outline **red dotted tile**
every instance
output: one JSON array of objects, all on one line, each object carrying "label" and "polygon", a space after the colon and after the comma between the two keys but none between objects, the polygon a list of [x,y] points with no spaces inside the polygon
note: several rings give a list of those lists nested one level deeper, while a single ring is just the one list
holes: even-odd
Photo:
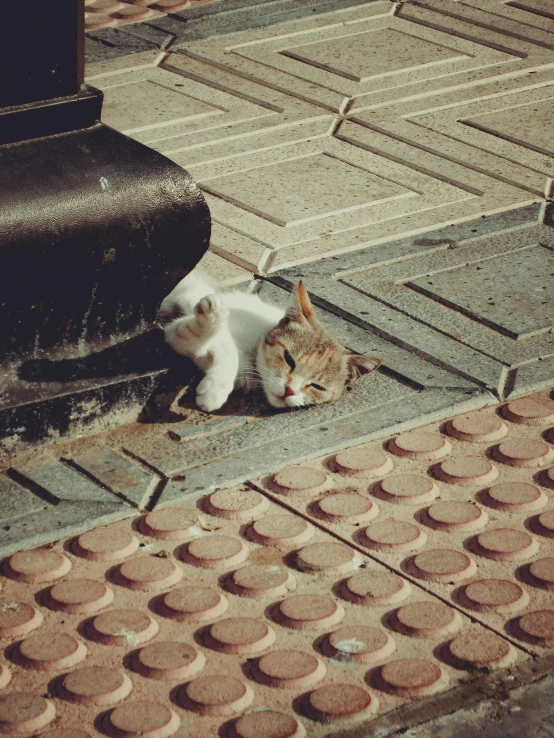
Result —
[{"label": "red dotted tile", "polygon": [[315,571],[334,575],[352,570],[356,557],[355,551],[344,544],[336,542],[322,542],[310,544],[298,551],[296,557],[296,563],[299,569],[303,571],[311,572]]},{"label": "red dotted tile", "polygon": [[427,517],[427,522],[433,527],[439,530],[456,532],[478,530],[486,526],[489,519],[487,513],[474,503],[448,500],[435,503],[427,509],[426,513]]},{"label": "red dotted tile", "polygon": [[224,675],[207,675],[196,678],[179,691],[178,700],[183,707],[193,710],[202,714],[210,715],[229,716],[245,710],[252,703],[254,695],[252,689],[243,681],[233,677]]},{"label": "red dotted tile", "polygon": [[187,586],[174,590],[163,597],[157,604],[157,610],[161,615],[183,622],[198,623],[219,617],[228,609],[228,600],[218,591],[207,587]]},{"label": "red dotted tile", "polygon": [[159,628],[157,623],[148,613],[133,609],[114,609],[96,616],[88,626],[87,635],[91,638],[105,644],[130,647],[134,647],[153,638],[157,633]]},{"label": "red dotted tile", "polygon": [[550,609],[544,609],[525,614],[519,618],[518,624],[521,630],[528,636],[540,642],[545,641],[550,641],[554,640],[554,610]]},{"label": "red dotted tile", "polygon": [[133,701],[117,707],[107,715],[104,724],[106,732],[115,738],[155,738],[168,738],[176,733],[180,725],[180,720],[177,714],[167,706],[155,702],[143,701]]},{"label": "red dotted tile", "polygon": [[457,636],[450,642],[448,647],[451,654],[464,666],[470,665],[477,667],[494,666],[498,667],[506,665],[514,659],[514,650],[510,643],[492,632],[483,628],[477,629],[473,628]]},{"label": "red dotted tile", "polygon": [[298,650],[278,650],[261,657],[255,666],[254,673],[256,680],[271,687],[293,689],[302,689],[312,686],[320,681],[325,677],[327,670],[324,663],[313,654]]},{"label": "red dotted tile", "polygon": [[[554,467],[552,467],[543,471],[541,483],[545,486],[551,489],[554,489]],[[554,434],[551,430],[549,441],[553,443]]]},{"label": "red dotted tile", "polygon": [[132,663],[133,668],[144,676],[154,679],[166,681],[182,680],[191,678],[204,668],[206,661],[205,657],[195,646],[177,641],[158,641],[142,648],[134,655]]},{"label": "red dotted tile", "polygon": [[533,468],[540,467],[552,462],[554,459],[554,452],[544,441],[536,439],[520,438],[515,438],[504,441],[493,449],[494,458],[504,464],[515,467],[520,467]]},{"label": "red dotted tile", "polygon": [[333,462],[333,468],[338,472],[344,475],[353,476],[364,478],[369,478],[386,474],[392,470],[393,466],[393,461],[380,450],[366,446],[358,446],[353,448],[344,450],[335,456]]},{"label": "red dotted tile", "polygon": [[547,590],[554,590],[554,556],[540,559],[530,564],[529,569],[533,584]]},{"label": "red dotted tile", "polygon": [[72,635],[61,633],[51,634],[47,637],[43,634],[38,634],[29,637],[19,644],[19,659],[24,667],[48,671],[70,668],[81,662],[87,655],[87,647]]},{"label": "red dotted tile", "polygon": [[225,653],[252,655],[260,652],[268,648],[275,642],[276,636],[274,630],[266,623],[255,618],[243,617],[235,617],[221,620],[210,626],[204,640],[205,644],[215,650]]},{"label": "red dotted tile", "polygon": [[281,596],[295,589],[297,585],[296,580],[290,571],[284,567],[273,564],[268,565],[250,565],[233,572],[227,584],[228,588],[234,593],[242,596],[256,598]]},{"label": "red dotted tile", "polygon": [[111,604],[114,598],[113,592],[105,583],[92,579],[68,579],[53,586],[47,594],[45,601],[49,608],[75,614],[87,614],[95,612]]},{"label": "red dotted tile", "polygon": [[246,520],[250,520],[264,513],[269,505],[268,500],[259,493],[254,490],[246,488],[238,488],[240,489],[220,490],[213,493],[206,499],[205,506],[206,511],[213,515],[227,519]]},{"label": "red dotted tile", "polygon": [[175,12],[182,9],[191,7],[191,0],[159,0],[153,4],[152,3],[152,7],[167,12]]},{"label": "red dotted tile", "polygon": [[332,484],[332,480],[323,471],[309,467],[290,467],[279,472],[273,475],[271,485],[274,490],[283,494],[287,494],[304,493],[308,492],[312,494],[320,493],[329,489]]},{"label": "red dotted tile", "polygon": [[511,511],[531,511],[543,508],[546,504],[548,499],[544,493],[536,486],[530,483],[516,482],[505,482],[494,485],[487,490],[487,500],[491,507],[502,510]]},{"label": "red dotted tile", "polygon": [[549,510],[539,515],[537,521],[540,534],[547,537],[554,538],[554,510]]},{"label": "red dotted tile", "polygon": [[529,559],[538,551],[539,547],[538,543],[525,531],[508,528],[498,528],[486,531],[478,535],[476,539],[476,551],[480,554],[492,559],[513,561]]},{"label": "red dotted tile", "polygon": [[0,664],[0,689],[4,689],[11,681],[11,673],[7,666],[3,664]]},{"label": "red dotted tile", "polygon": [[10,600],[0,601],[0,638],[12,638],[24,636],[36,629],[43,623],[43,615],[38,609],[27,603]]},{"label": "red dotted tile", "polygon": [[386,520],[379,522],[373,523],[364,529],[361,536],[361,543],[365,546],[382,551],[392,550],[397,551],[411,551],[416,550],[425,545],[427,538],[426,534],[416,525],[405,521],[391,520]]},{"label": "red dotted tile", "polygon": [[430,478],[420,475],[407,473],[390,476],[380,481],[376,486],[375,491],[385,498],[387,501],[400,504],[416,505],[422,503],[430,501],[437,497],[439,493],[439,488]]},{"label": "red dotted tile", "polygon": [[502,415],[512,422],[530,425],[544,425],[554,422],[554,402],[544,397],[530,397],[522,398],[509,403],[502,408]]},{"label": "red dotted tile", "polygon": [[363,664],[372,663],[388,657],[396,650],[395,642],[385,631],[379,628],[358,625],[341,627],[329,635],[325,642],[325,650],[327,655],[341,662],[354,662]]},{"label": "red dotted tile", "polygon": [[475,562],[465,553],[452,549],[429,549],[415,556],[410,567],[411,572],[422,579],[438,582],[448,582],[453,583],[466,579],[474,574],[477,568]]},{"label": "red dotted tile", "polygon": [[229,738],[305,738],[306,732],[303,726],[294,716],[272,710],[258,710],[240,718],[230,729]]},{"label": "red dotted tile", "polygon": [[48,700],[35,694],[16,692],[0,695],[0,734],[29,736],[45,727],[53,721],[56,716],[54,705]]},{"label": "red dotted tile", "polygon": [[473,609],[479,612],[513,613],[525,607],[529,600],[527,593],[520,585],[510,580],[488,578],[475,581],[465,587],[464,592],[466,603]]},{"label": "red dotted tile", "polygon": [[141,519],[139,526],[140,530],[143,534],[157,539],[166,540],[180,540],[188,538],[193,534],[194,528],[198,522],[198,517],[194,511],[177,507],[169,507],[161,510],[157,510],[150,513]]},{"label": "red dotted tile", "polygon": [[122,3],[111,0],[93,0],[93,2],[86,2],[86,8],[87,12],[102,13],[110,12],[117,9],[122,6]]},{"label": "red dotted tile", "polygon": [[396,630],[406,635],[421,638],[441,638],[456,632],[462,627],[462,621],[459,613],[446,605],[435,601],[425,601],[407,604],[401,607],[394,613],[391,621]]},{"label": "red dotted tile", "polygon": [[462,441],[477,443],[484,443],[499,440],[507,435],[508,429],[505,423],[496,415],[487,415],[483,413],[471,413],[471,414],[459,416],[448,422],[446,426],[446,432],[452,437]]},{"label": "red dotted tile", "polygon": [[252,524],[250,532],[250,537],[255,541],[263,545],[272,546],[285,550],[298,546],[306,542],[312,538],[314,531],[313,526],[309,523],[301,518],[288,514],[272,514],[264,517]]},{"label": "red dotted tile", "polygon": [[126,5],[113,13],[113,15],[116,18],[126,20],[131,20],[135,21],[146,17],[150,12],[149,8],[133,5]]},{"label": "red dotted tile", "polygon": [[128,557],[138,549],[138,540],[129,532],[114,528],[100,528],[88,532],[79,536],[73,543],[72,548],[73,553],[83,558],[94,561],[113,561]]},{"label": "red dotted tile", "polygon": [[314,594],[302,594],[290,597],[280,602],[275,610],[275,616],[279,623],[297,630],[319,630],[337,624],[344,616],[344,610],[341,605],[328,596]]},{"label": "red dotted tile", "polygon": [[313,691],[307,698],[307,711],[317,719],[326,721],[330,720],[370,714],[376,711],[378,707],[377,699],[371,696],[367,690],[357,685],[344,683],[327,685]]},{"label": "red dotted tile", "polygon": [[402,696],[414,696],[432,693],[438,688],[444,677],[440,667],[434,662],[418,658],[400,659],[387,663],[381,668],[380,675],[383,687],[394,694]]},{"label": "red dotted tile", "polygon": [[402,434],[391,440],[389,444],[390,450],[396,455],[411,459],[434,460],[444,457],[451,451],[451,446],[447,439],[437,433],[422,431],[418,430]]},{"label": "red dotted tile", "polygon": [[116,20],[108,15],[104,15],[96,14],[92,15],[86,12],[85,15],[85,30],[90,31],[95,30],[117,24],[116,23]]},{"label": "red dotted tile", "polygon": [[486,484],[494,481],[498,476],[498,471],[488,459],[479,457],[459,457],[447,459],[439,464],[435,469],[436,476],[441,480],[451,484],[456,484],[461,486],[465,486]]},{"label": "red dotted tile", "polygon": [[151,591],[158,590],[172,586],[180,581],[183,575],[182,569],[170,558],[161,558],[154,556],[146,556],[132,559],[124,563],[114,573],[113,578],[116,583],[133,590]]},{"label": "red dotted tile", "polygon": [[222,535],[211,534],[201,537],[191,542],[182,550],[181,558],[187,563],[206,568],[224,568],[242,563],[248,556],[248,548],[240,539]]},{"label": "red dotted tile", "polygon": [[53,729],[49,730],[45,733],[40,734],[39,738],[93,738],[89,732],[83,730],[70,728],[67,729],[61,728],[59,729]]},{"label": "red dotted tile", "polygon": [[34,550],[17,553],[10,557],[4,566],[4,571],[7,576],[20,582],[29,583],[41,583],[53,581],[66,575],[71,569],[71,561],[64,555],[55,551],[46,549],[34,549]]},{"label": "red dotted tile", "polygon": [[411,591],[411,586],[406,580],[393,573],[385,571],[363,571],[349,578],[342,584],[341,595],[346,599],[356,603],[371,606],[379,607],[400,602],[407,598]]},{"label": "red dotted tile", "polygon": [[379,515],[379,508],[372,500],[359,494],[351,493],[334,493],[326,496],[319,500],[315,506],[317,516],[325,520],[332,522],[340,522],[355,523],[372,520]]},{"label": "red dotted tile", "polygon": [[116,669],[99,666],[90,666],[72,672],[63,678],[60,689],[60,696],[69,701],[81,704],[103,706],[116,704],[127,697],[132,692],[132,684],[126,674]]}]

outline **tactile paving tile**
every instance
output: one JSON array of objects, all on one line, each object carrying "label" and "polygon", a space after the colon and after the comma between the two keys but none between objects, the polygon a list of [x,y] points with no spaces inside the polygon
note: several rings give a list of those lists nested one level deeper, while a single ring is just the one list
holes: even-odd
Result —
[{"label": "tactile paving tile", "polygon": [[292,468],[288,468],[254,483],[271,495],[389,567],[470,615],[531,653],[543,653],[554,641],[554,427],[554,401],[552,393],[544,392],[395,436],[384,441],[366,444]]},{"label": "tactile paving tile", "polygon": [[[64,738],[110,737],[250,738],[318,736],[387,711],[410,699],[444,690],[480,666],[505,666],[528,655],[420,588],[251,488],[243,486],[189,497],[177,507],[169,507],[42,548],[13,555],[3,563],[0,581],[0,636],[4,652],[0,660],[0,735]],[[312,468],[308,480],[320,495],[327,486],[328,473]],[[293,470],[277,474],[280,484],[301,486],[308,479]],[[342,459],[346,468],[357,463],[355,454]],[[327,515],[336,514],[336,506],[326,505]]]}]

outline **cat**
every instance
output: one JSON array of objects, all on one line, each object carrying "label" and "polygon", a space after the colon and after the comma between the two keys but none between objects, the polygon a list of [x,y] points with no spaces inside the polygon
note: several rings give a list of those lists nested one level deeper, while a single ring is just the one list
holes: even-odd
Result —
[{"label": "cat", "polygon": [[313,306],[302,280],[298,284],[288,311],[267,303],[256,295],[234,291],[224,292],[216,290],[202,274],[195,270],[185,277],[163,301],[158,312],[158,320],[165,333],[165,340],[177,353],[190,358],[206,374],[197,386],[196,400],[198,407],[207,412],[212,412],[222,407],[234,389],[250,391],[260,384],[269,404],[276,408],[295,408],[337,400],[354,379],[378,368],[381,362],[377,357],[353,354],[339,344],[317,320]]}]

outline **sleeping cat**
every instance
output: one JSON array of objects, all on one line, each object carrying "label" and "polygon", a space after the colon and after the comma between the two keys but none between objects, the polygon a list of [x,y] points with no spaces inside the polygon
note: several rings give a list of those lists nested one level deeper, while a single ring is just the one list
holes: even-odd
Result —
[{"label": "sleeping cat", "polygon": [[197,387],[196,401],[199,407],[208,412],[217,410],[225,403],[233,389],[242,388],[247,391],[260,384],[269,404],[278,408],[294,408],[336,400],[354,379],[379,367],[380,359],[353,354],[340,345],[318,322],[310,299],[302,281],[298,284],[291,304],[286,312],[261,300],[258,296],[239,292],[218,292],[196,270],[183,279],[163,301],[158,312],[159,321],[164,327],[165,339],[176,352],[190,358],[206,374]]}]

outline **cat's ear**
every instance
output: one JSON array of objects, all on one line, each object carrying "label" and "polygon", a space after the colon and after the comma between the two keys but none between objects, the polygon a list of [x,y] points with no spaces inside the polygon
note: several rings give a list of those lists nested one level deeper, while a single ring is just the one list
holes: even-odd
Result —
[{"label": "cat's ear", "polygon": [[296,300],[301,313],[311,324],[316,320],[315,316],[315,312],[307,291],[302,280],[300,280],[296,289]]},{"label": "cat's ear", "polygon": [[377,369],[381,364],[381,360],[373,356],[365,356],[354,354],[348,354],[347,356],[349,375],[346,383],[349,384],[353,381],[361,376]]}]

